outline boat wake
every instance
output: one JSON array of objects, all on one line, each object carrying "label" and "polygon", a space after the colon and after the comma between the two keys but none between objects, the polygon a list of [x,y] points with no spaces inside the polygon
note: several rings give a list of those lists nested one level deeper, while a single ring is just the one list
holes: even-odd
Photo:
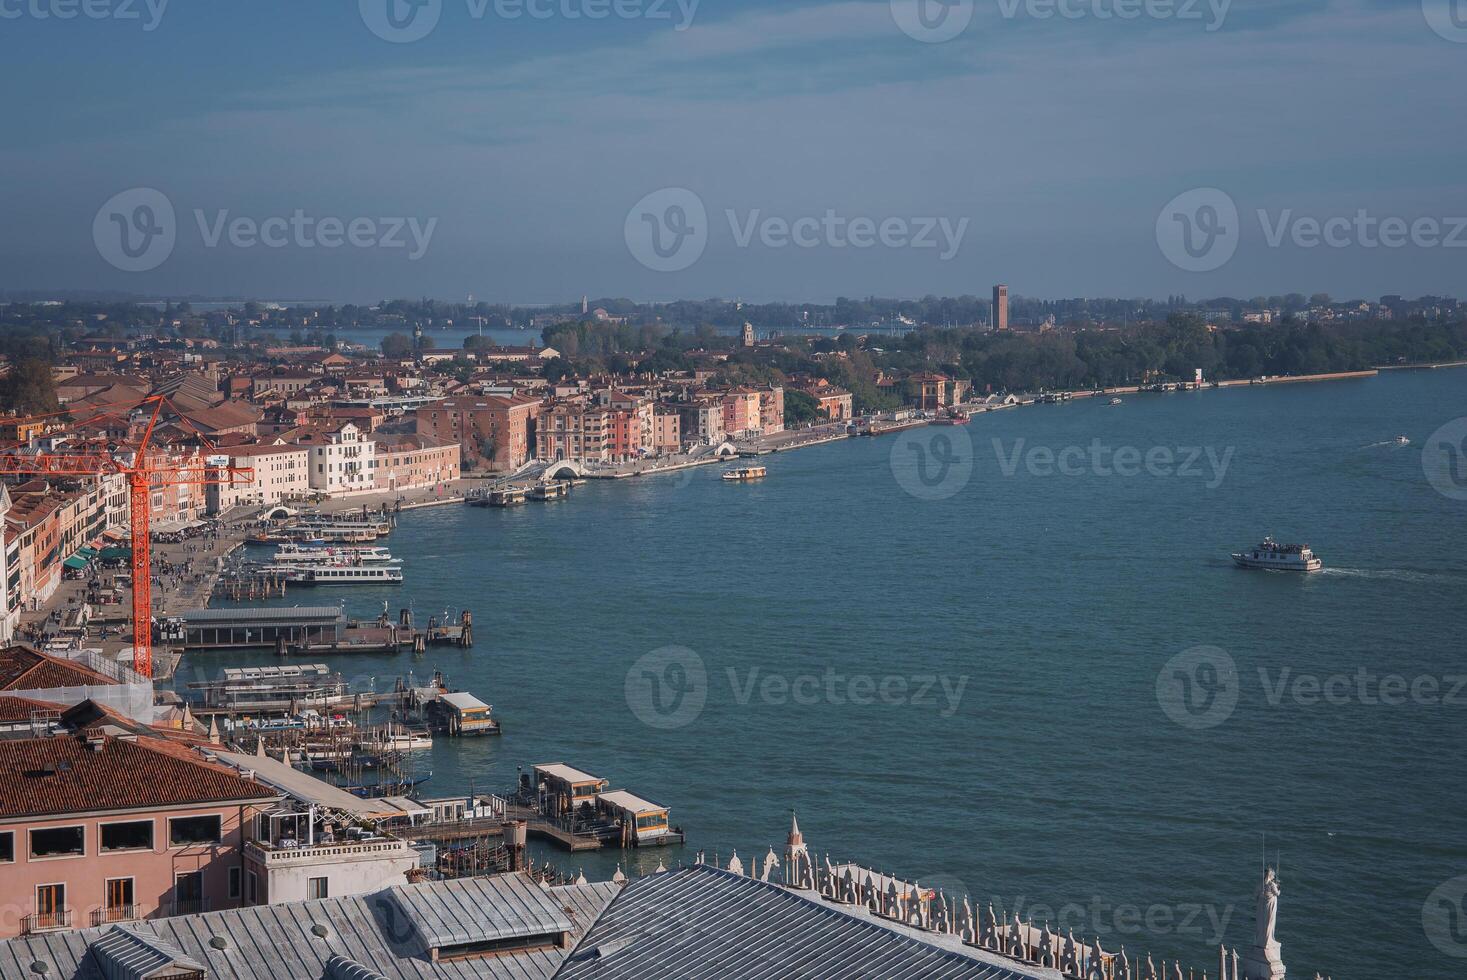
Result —
[{"label": "boat wake", "polygon": [[1363,569],[1332,567],[1325,567],[1320,573],[1326,576],[1332,576],[1413,582],[1432,582],[1454,577],[1438,573],[1431,573],[1400,569]]},{"label": "boat wake", "polygon": [[1387,440],[1374,443],[1361,447],[1362,451],[1371,449],[1388,447],[1397,448],[1408,448],[1410,445],[1409,441],[1403,442],[1396,440]]}]

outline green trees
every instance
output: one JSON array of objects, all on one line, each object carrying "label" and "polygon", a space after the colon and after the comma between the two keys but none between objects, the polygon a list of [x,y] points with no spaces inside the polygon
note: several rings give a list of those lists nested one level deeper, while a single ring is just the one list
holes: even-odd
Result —
[{"label": "green trees", "polygon": [[383,338],[381,342],[381,347],[384,357],[394,360],[400,360],[411,356],[414,349],[413,342],[411,338],[401,333],[392,333]]},{"label": "green trees", "polygon": [[823,418],[818,401],[806,392],[795,389],[786,389],[784,393],[784,423],[787,428],[795,428],[811,422],[819,421]]},{"label": "green trees", "polygon": [[18,363],[7,377],[0,381],[0,408],[23,416],[45,414],[55,412],[59,409],[52,369],[45,360],[31,358]]}]

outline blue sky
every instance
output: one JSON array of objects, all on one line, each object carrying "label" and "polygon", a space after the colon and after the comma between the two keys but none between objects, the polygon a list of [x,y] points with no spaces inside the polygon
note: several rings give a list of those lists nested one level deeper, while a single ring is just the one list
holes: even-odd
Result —
[{"label": "blue sky", "polygon": [[[1096,16],[1136,0],[1066,0],[1077,17],[1042,16],[1056,0],[972,0],[967,29],[941,44],[916,41],[897,25],[919,0],[767,3],[700,0],[690,19],[674,0],[618,0],[633,17],[573,18],[614,0],[543,0],[548,17],[504,17],[504,0],[442,0],[435,29],[412,43],[388,43],[368,28],[373,0],[169,2],[155,22],[147,0],[89,0],[97,11],[137,12],[139,19],[37,16],[68,0],[0,0],[0,75],[5,81],[0,288],[115,288],[134,292],[354,300],[413,295],[533,303],[590,295],[827,300],[836,296],[984,293],[997,280],[1028,296],[1254,295],[1296,291],[1372,297],[1386,292],[1467,294],[1467,249],[1425,241],[1376,248],[1352,229],[1337,247],[1300,245],[1291,232],[1298,218],[1467,219],[1460,93],[1467,90],[1467,45],[1434,32],[1420,0],[1233,0],[1220,20],[1205,0],[1192,11],[1123,19]],[[1221,188],[1238,207],[1236,255],[1216,270],[1186,271],[1158,247],[1158,217],[1171,199],[1194,188]],[[106,201],[132,188],[158,189],[175,208],[176,244],[155,269],[117,269],[99,249],[93,222]],[[706,209],[706,248],[690,266],[666,273],[645,267],[628,244],[629,210],[661,188],[686,188]],[[401,218],[433,229],[425,248],[305,247],[298,237],[276,248],[207,234],[221,222],[294,216],[366,221],[380,238]],[[918,231],[928,218],[964,229],[957,248],[836,247],[822,231],[807,248],[781,243],[777,225],[827,214]],[[741,243],[737,230],[774,220],[774,234]],[[1292,229],[1274,247],[1267,230]]]}]

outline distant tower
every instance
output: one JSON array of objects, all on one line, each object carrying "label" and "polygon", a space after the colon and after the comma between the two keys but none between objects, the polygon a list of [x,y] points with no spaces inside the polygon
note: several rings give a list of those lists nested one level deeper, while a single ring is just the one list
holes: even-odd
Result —
[{"label": "distant tower", "polygon": [[784,867],[785,885],[795,888],[810,887],[804,883],[810,871],[810,857],[793,811],[791,829],[787,839]]},{"label": "distant tower", "polygon": [[1007,285],[1000,284],[993,287],[992,312],[992,324],[995,330],[1006,332],[1009,328],[1009,318],[1008,289]]},{"label": "distant tower", "polygon": [[742,331],[742,345],[746,348],[751,348],[755,346],[755,332],[751,322],[745,322]]},{"label": "distant tower", "polygon": [[584,317],[589,311],[588,296],[583,295],[581,302],[581,313]]}]

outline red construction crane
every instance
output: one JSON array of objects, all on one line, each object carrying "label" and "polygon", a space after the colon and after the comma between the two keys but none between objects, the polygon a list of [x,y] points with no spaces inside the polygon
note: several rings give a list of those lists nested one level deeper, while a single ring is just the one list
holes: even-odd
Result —
[{"label": "red construction crane", "polygon": [[[160,394],[143,399],[139,407],[152,403],[153,409],[131,464],[125,464],[109,453],[52,454],[33,457],[0,456],[0,476],[42,476],[99,477],[115,474],[125,475],[128,479],[130,503],[132,564],[133,669],[143,677],[152,677],[152,616],[150,535],[152,490],[159,487],[185,485],[232,485],[238,481],[253,481],[253,469],[199,464],[191,466],[155,466],[150,463],[148,451],[155,428],[167,399]],[[207,448],[214,448],[208,439],[197,433]],[[106,415],[84,420],[89,422]]]}]

